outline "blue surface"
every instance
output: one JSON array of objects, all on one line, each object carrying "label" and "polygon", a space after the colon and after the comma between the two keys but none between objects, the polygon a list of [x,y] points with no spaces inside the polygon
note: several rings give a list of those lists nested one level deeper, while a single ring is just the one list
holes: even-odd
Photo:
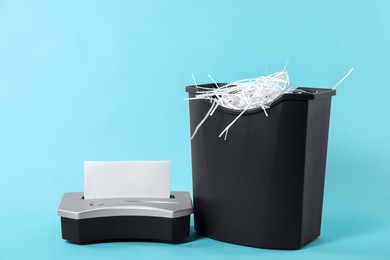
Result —
[{"label": "blue surface", "polygon": [[[197,258],[332,259],[390,259],[390,169],[389,70],[390,64],[389,1],[241,1],[108,1],[0,1],[0,259],[165,259]],[[191,73],[195,73],[199,82],[208,82],[208,72],[218,81],[227,82],[243,78],[264,75],[268,63],[268,72],[280,71],[287,59],[286,52],[292,57],[288,69],[294,86],[332,87],[352,66],[355,72],[338,88],[337,96],[333,99],[323,217],[322,233],[320,238],[303,249],[296,251],[279,251],[250,248],[219,242],[192,234],[190,242],[178,245],[138,242],[95,244],[82,247],[61,240],[59,217],[55,214],[64,191],[83,191],[83,160],[172,160],[172,190],[192,190],[191,181],[188,105],[185,98],[184,86],[191,81]]]}]

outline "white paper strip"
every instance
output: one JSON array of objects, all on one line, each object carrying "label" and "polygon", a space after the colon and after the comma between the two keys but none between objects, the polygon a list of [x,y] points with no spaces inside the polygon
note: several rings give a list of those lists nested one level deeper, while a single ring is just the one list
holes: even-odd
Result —
[{"label": "white paper strip", "polygon": [[110,162],[84,161],[84,176],[85,180],[84,199],[91,199],[114,198],[169,198],[170,194],[170,173],[171,165],[170,161],[122,161]]}]

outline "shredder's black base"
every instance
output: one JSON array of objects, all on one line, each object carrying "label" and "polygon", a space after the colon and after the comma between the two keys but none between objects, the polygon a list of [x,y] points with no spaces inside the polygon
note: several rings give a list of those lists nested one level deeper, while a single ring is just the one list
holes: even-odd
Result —
[{"label": "shredder's black base", "polygon": [[[336,90],[322,89],[299,88],[300,94],[285,94],[267,110],[268,118],[260,108],[246,111],[234,124],[230,129],[226,141],[218,136],[224,128],[234,120],[240,112],[218,107],[214,114],[205,121],[191,143],[195,230],[203,235],[217,240],[254,247],[277,249],[299,249],[317,238],[320,234],[326,161],[331,100]],[[202,100],[191,100],[190,107],[191,135],[211,107],[210,101]],[[190,97],[194,97],[198,88],[191,86],[186,89]],[[213,88],[215,84],[206,84],[201,87]]]},{"label": "shredder's black base", "polygon": [[63,239],[76,243],[83,244],[108,241],[131,240],[141,240],[162,241],[174,243],[182,242],[189,234],[190,215],[176,218],[151,217],[143,216],[126,216],[104,217],[81,219],[73,219],[61,217],[62,235]]}]

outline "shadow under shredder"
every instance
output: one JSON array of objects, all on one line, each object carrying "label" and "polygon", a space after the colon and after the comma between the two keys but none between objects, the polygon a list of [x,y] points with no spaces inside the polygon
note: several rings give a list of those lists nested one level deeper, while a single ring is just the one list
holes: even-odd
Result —
[{"label": "shadow under shredder", "polygon": [[[267,109],[268,118],[261,108],[246,111],[229,130],[227,140],[218,137],[222,130],[236,118],[240,111],[220,107],[204,122],[191,142],[192,169],[195,225],[195,230],[202,235],[222,241],[261,248],[284,249],[299,249],[320,236],[328,136],[331,102],[331,98],[337,91],[330,89],[299,88],[291,93],[284,94]],[[190,118],[191,134],[209,110],[212,102],[206,100],[190,100]],[[190,97],[194,97],[199,89],[189,85],[186,89]],[[197,85],[207,88],[214,88],[214,84]]]}]

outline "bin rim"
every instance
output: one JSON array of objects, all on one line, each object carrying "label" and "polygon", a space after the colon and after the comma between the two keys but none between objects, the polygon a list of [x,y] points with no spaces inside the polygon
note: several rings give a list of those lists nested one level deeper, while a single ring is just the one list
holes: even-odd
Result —
[{"label": "bin rim", "polygon": [[[315,88],[299,87],[291,92],[293,93],[286,93],[281,96],[270,104],[268,110],[285,100],[305,101],[310,100],[322,98],[329,98],[336,95],[336,89],[319,88]],[[214,83],[208,83],[206,84],[202,84],[186,86],[185,91],[191,94],[195,95],[198,90],[199,92],[199,87],[210,88],[216,88]],[[217,110],[219,110],[231,114],[240,114],[243,110],[236,110],[218,106]],[[257,113],[261,113],[265,111],[260,107],[258,108],[249,109],[242,115],[247,115]],[[228,83],[216,83],[219,87],[227,84]],[[205,102],[211,106],[211,103],[206,100],[198,100]],[[194,102],[191,99],[190,102]],[[206,89],[203,90],[207,91]]]}]

